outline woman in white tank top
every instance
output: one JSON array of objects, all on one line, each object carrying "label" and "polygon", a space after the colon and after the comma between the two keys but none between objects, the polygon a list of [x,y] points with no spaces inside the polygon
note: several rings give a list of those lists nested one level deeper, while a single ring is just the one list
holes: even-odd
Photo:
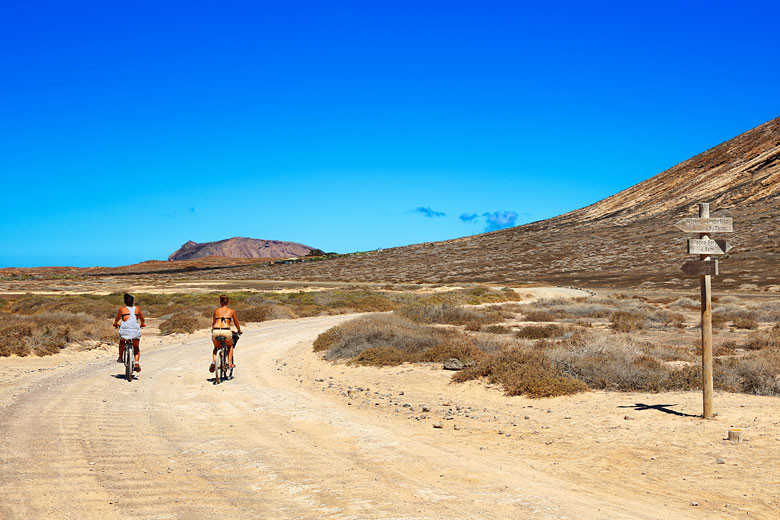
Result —
[{"label": "woman in white tank top", "polygon": [[117,362],[123,362],[123,356],[126,343],[132,342],[136,364],[134,369],[138,372],[142,371],[139,364],[140,354],[140,349],[139,347],[141,332],[140,328],[145,327],[145,320],[143,315],[139,306],[134,306],[134,297],[126,293],[124,297],[125,306],[120,308],[115,318],[114,327],[119,327],[119,355]]}]

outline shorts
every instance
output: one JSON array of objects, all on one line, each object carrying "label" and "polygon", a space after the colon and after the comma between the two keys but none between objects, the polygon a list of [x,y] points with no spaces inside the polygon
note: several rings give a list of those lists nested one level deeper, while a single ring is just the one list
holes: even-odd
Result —
[{"label": "shorts", "polygon": [[232,330],[230,329],[212,329],[212,339],[216,340],[219,336],[224,336],[226,340],[226,341],[231,340],[232,342]]},{"label": "shorts", "polygon": [[140,328],[133,328],[129,327],[124,329],[120,326],[119,331],[119,335],[121,339],[129,340],[134,339],[140,339],[141,335]]}]

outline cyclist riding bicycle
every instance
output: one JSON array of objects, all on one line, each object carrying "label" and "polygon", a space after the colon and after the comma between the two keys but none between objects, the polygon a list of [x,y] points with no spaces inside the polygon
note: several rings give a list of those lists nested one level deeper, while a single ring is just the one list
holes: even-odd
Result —
[{"label": "cyclist riding bicycle", "polygon": [[[125,305],[120,308],[115,318],[113,326],[119,328],[119,355],[117,362],[122,363],[127,341],[132,343],[135,360],[135,371],[140,373],[141,369],[139,362],[140,356],[140,350],[139,346],[141,334],[141,328],[145,326],[145,319],[139,306],[134,306],[134,298],[132,295],[125,293],[124,298]],[[120,318],[122,321],[120,325]]]},{"label": "cyclist riding bicycle", "polygon": [[220,307],[215,310],[213,315],[212,332],[213,350],[212,361],[209,370],[212,374],[215,370],[216,366],[216,354],[221,346],[218,339],[221,336],[225,338],[225,342],[228,349],[228,368],[234,368],[233,359],[233,344],[231,324],[235,325],[238,335],[242,333],[235,311],[228,307],[229,299],[227,295],[219,295]]}]

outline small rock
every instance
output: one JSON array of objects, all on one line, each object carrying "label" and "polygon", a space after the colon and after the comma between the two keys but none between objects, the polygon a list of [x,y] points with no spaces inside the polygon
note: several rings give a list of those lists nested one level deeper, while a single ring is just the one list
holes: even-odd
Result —
[{"label": "small rock", "polygon": [[690,504],[692,506],[697,506],[699,505],[697,501],[691,501]]},{"label": "small rock", "polygon": [[430,408],[428,406],[422,405],[421,408],[422,412],[430,412]]},{"label": "small rock", "polygon": [[440,422],[435,422],[437,423],[433,423],[433,428],[438,429],[439,429],[443,428],[443,424]]},{"label": "small rock", "polygon": [[530,418],[527,414],[526,416],[524,416],[525,421],[526,420],[530,420]]},{"label": "small rock", "polygon": [[629,415],[625,415],[624,418],[624,420],[635,420],[635,418],[633,416]]},{"label": "small rock", "polygon": [[715,462],[717,463],[715,464],[725,464],[725,461],[723,459],[719,458],[717,458]]},{"label": "small rock", "polygon": [[450,358],[445,360],[442,367],[446,370],[461,370],[464,368],[464,364],[456,358]]}]

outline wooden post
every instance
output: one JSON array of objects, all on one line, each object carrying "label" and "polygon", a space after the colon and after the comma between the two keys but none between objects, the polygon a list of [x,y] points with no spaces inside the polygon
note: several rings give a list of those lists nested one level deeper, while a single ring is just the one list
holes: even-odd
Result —
[{"label": "wooden post", "polygon": [[[713,366],[712,343],[712,312],[711,289],[711,275],[700,275],[701,295],[701,324],[702,346],[702,377],[703,399],[703,418],[708,419],[712,418],[713,408]],[[709,203],[701,203],[699,206],[699,218],[709,218]],[[709,261],[711,256],[702,254],[699,258],[704,261]],[[700,233],[700,239],[709,239],[708,233]]]},{"label": "wooden post", "polygon": [[699,208],[699,218],[684,218],[675,224],[676,228],[687,233],[699,233],[699,239],[688,240],[688,254],[699,254],[699,261],[686,261],[680,269],[686,274],[693,276],[700,276],[701,292],[702,372],[703,406],[703,417],[707,419],[711,418],[713,414],[713,394],[712,319],[711,277],[719,274],[718,260],[712,259],[710,255],[720,255],[725,254],[731,249],[731,245],[722,240],[710,240],[709,235],[713,233],[733,233],[733,221],[731,217],[709,218],[709,203],[700,203]]}]

